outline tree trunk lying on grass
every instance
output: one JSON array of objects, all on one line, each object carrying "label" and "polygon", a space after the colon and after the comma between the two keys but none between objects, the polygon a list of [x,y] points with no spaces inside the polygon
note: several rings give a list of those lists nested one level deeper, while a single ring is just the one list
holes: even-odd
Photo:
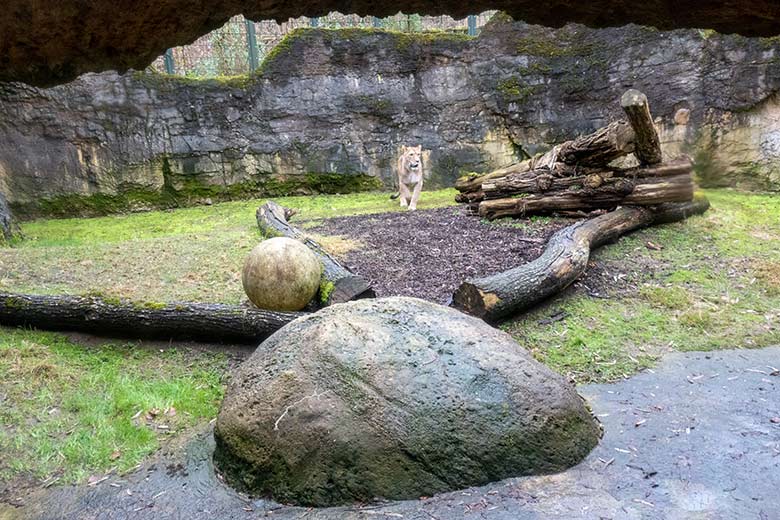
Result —
[{"label": "tree trunk lying on grass", "polygon": [[0,325],[32,327],[47,330],[71,330],[115,337],[186,340],[206,342],[257,344],[274,332],[304,313],[276,312],[247,307],[218,304],[192,303],[172,303],[164,304],[152,303],[116,302],[97,297],[47,296],[0,293]]},{"label": "tree trunk lying on grass", "polygon": [[288,219],[295,213],[291,210],[283,207],[273,201],[269,201],[257,210],[256,215],[258,226],[266,236],[283,236],[301,241],[314,252],[323,265],[323,282],[319,291],[329,291],[326,295],[319,294],[319,300],[327,305],[344,302],[361,298],[375,297],[375,292],[364,278],[351,272],[334,258],[318,243],[293,226],[289,224]]},{"label": "tree trunk lying on grass", "polygon": [[[656,205],[661,203],[691,201],[693,194],[692,163],[684,158],[662,164],[660,142],[645,95],[635,90],[629,90],[622,96],[621,103],[629,121],[617,121],[592,133],[564,143],[541,155],[481,176],[463,177],[456,182],[456,187],[461,193],[455,198],[459,202],[465,202],[481,216],[490,219],[508,216],[522,216],[560,211],[587,211],[625,205]],[[620,169],[609,166],[609,162],[633,152],[639,161],[640,168]]]},{"label": "tree trunk lying on grass", "polygon": [[681,203],[669,203],[651,207],[622,207],[600,216],[574,224],[559,231],[552,236],[541,256],[533,261],[513,269],[490,276],[463,282],[453,295],[452,306],[489,322],[493,322],[530,307],[565,288],[577,279],[585,270],[592,250],[629,232],[646,226],[683,220],[689,216],[705,212],[710,205],[706,197],[696,197],[693,201]]}]

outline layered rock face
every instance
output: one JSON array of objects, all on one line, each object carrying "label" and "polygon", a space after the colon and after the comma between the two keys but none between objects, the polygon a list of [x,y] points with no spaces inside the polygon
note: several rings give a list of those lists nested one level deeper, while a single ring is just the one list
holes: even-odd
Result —
[{"label": "layered rock face", "polygon": [[251,494],[269,495],[277,501],[319,506],[385,499],[410,499],[521,475],[558,472],[581,461],[599,441],[600,428],[571,384],[534,359],[507,334],[458,311],[413,298],[395,297],[363,300],[335,305],[294,321],[266,340],[232,377],[214,430],[217,443],[215,459],[228,481]]},{"label": "layered rock face", "polygon": [[457,18],[487,10],[502,10],[527,21],[556,27],[570,21],[600,27],[639,23],[664,29],[705,26],[727,33],[734,32],[750,36],[771,36],[780,34],[780,13],[774,0],[679,0],[671,8],[668,0],[646,0],[640,3],[623,0],[590,0],[586,2],[567,0],[540,2],[533,0],[447,0],[434,2],[423,0],[401,0],[385,4],[367,0],[310,0],[304,4],[266,0],[129,0],[120,4],[107,0],[62,0],[47,3],[28,0],[6,0],[0,13],[0,81],[21,81],[38,85],[51,85],[68,81],[85,72],[145,67],[167,48],[185,44],[221,25],[234,15],[243,13],[252,20],[273,19],[280,21],[300,16],[319,16],[335,11],[380,16],[392,15],[398,12],[439,15],[450,14]]},{"label": "layered rock face", "polygon": [[773,39],[751,39],[694,30],[664,32],[637,26],[599,30],[573,25],[554,30],[497,17],[476,39],[455,35],[407,35],[368,30],[302,30],[279,46],[256,76],[225,81],[195,81],[141,73],[87,75],[70,84],[44,90],[20,84],[0,84],[0,177],[11,205],[20,216],[89,214],[156,206],[171,206],[224,198],[287,193],[342,192],[394,184],[393,165],[402,144],[423,144],[427,187],[448,186],[461,172],[490,170],[621,117],[618,98],[629,87],[647,93],[668,155],[684,152],[694,156],[704,184],[768,190],[780,188],[777,90],[780,85],[780,42]]}]

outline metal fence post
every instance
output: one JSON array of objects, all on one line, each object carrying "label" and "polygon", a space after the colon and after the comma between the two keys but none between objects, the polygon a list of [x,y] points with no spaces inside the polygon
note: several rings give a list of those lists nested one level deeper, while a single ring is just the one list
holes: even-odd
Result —
[{"label": "metal fence post", "polygon": [[319,26],[319,19],[316,17],[310,19],[310,26],[315,28]]},{"label": "metal fence post", "polygon": [[166,73],[171,74],[175,74],[174,60],[172,51],[171,47],[165,51],[164,56],[164,64]]},{"label": "metal fence post", "polygon": [[246,18],[245,20],[246,33],[249,57],[249,66],[251,72],[255,72],[258,67],[258,50],[256,36],[256,31],[254,22]]},{"label": "metal fence post", "polygon": [[468,35],[471,36],[476,36],[477,34],[477,20],[476,15],[469,15],[467,19],[468,27]]}]

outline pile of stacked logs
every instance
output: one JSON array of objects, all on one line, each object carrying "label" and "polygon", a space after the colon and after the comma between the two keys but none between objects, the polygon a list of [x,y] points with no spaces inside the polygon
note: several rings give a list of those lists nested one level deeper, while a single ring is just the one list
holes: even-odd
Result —
[{"label": "pile of stacked logs", "polygon": [[[663,163],[659,140],[645,95],[635,90],[629,90],[622,96],[621,103],[629,121],[617,121],[592,133],[561,144],[542,155],[481,176],[471,175],[458,180],[455,187],[461,192],[455,200],[467,203],[474,212],[490,220],[503,217],[551,213],[567,214],[614,208],[619,205],[647,206],[671,202],[692,201],[694,189],[691,161],[686,156]],[[632,153],[638,158],[639,166],[634,168],[612,168],[608,165],[614,160]]]},{"label": "pile of stacked logs", "polygon": [[[472,210],[487,219],[547,213],[583,215],[591,211],[599,215],[562,229],[551,237],[542,255],[534,261],[504,272],[463,282],[453,294],[452,306],[493,323],[532,306],[567,287],[586,270],[591,250],[635,229],[652,225],[678,221],[707,210],[710,203],[702,196],[695,196],[691,160],[685,157],[663,162],[659,140],[645,95],[635,90],[629,90],[622,96],[621,104],[629,120],[615,122],[593,133],[562,144],[542,155],[484,175],[461,178],[455,186],[460,192],[456,200],[469,204]],[[639,163],[639,167],[624,169],[610,168],[611,161],[633,152]]]}]

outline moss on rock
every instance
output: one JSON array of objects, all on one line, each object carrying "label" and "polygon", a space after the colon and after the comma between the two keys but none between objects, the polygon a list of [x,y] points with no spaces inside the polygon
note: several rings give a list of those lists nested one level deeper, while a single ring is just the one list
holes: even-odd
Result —
[{"label": "moss on rock", "polygon": [[267,197],[314,194],[345,194],[380,189],[382,184],[379,178],[366,174],[311,173],[290,175],[265,175],[255,176],[254,180],[225,185],[208,183],[192,175],[177,177],[171,173],[166,159],[162,165],[165,182],[160,190],[136,187],[113,194],[71,194],[52,197],[43,197],[33,201],[10,203],[15,214],[24,219],[51,217],[61,218],[79,216],[87,217],[201,204],[211,202]]},{"label": "moss on rock", "polygon": [[514,476],[560,471],[577,463],[597,444],[601,430],[571,385],[535,360],[506,334],[458,311],[412,298],[367,299],[333,306],[290,323],[266,341],[233,377],[217,421],[215,461],[231,484],[252,494],[269,495],[278,501],[314,506],[325,506],[377,499],[408,499],[491,482]]}]

